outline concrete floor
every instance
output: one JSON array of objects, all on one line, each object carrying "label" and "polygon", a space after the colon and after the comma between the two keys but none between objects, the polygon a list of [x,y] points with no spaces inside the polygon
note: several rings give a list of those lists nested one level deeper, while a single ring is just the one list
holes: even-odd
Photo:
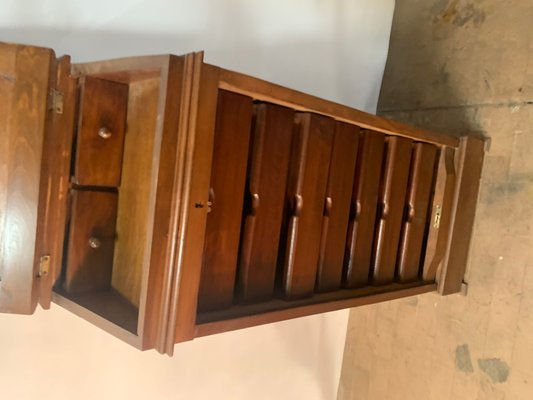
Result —
[{"label": "concrete floor", "polygon": [[466,277],[469,287],[467,296],[456,295],[443,297],[432,294],[351,310],[338,399],[418,400],[435,399],[507,399],[512,400],[533,399],[533,61],[533,3],[528,0],[397,0],[389,55],[380,98],[379,110],[382,115],[439,131],[460,134],[475,130],[491,137],[491,146],[485,162],[470,259]]}]

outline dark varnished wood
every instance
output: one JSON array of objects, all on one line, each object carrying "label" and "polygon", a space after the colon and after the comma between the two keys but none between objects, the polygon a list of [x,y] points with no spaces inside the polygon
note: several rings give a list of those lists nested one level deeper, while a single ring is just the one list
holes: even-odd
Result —
[{"label": "dark varnished wood", "polygon": [[[72,293],[106,289],[110,287],[113,262],[118,197],[116,193],[108,192],[87,191],[73,190],[72,195],[72,205],[68,244],[68,253],[66,262],[64,286],[66,291]],[[91,241],[97,240],[96,244],[91,245]]]},{"label": "dark varnished wood", "polygon": [[[80,118],[77,139],[75,166],[75,181],[78,185],[91,186],[103,186],[114,187],[119,186],[122,166],[124,140],[128,99],[128,85],[122,83],[86,76],[83,80],[81,91]],[[98,134],[101,129],[106,129],[110,135],[107,139]]]},{"label": "dark varnished wood", "polygon": [[318,265],[323,212],[327,185],[328,173],[332,148],[335,125],[334,120],[313,114],[303,113],[297,113],[295,120],[295,126],[291,159],[289,170],[287,197],[288,201],[288,213],[285,249],[280,255],[283,264],[282,289],[283,296],[292,299],[311,295],[314,290]]},{"label": "dark varnished wood", "polygon": [[428,208],[434,180],[437,150],[436,146],[423,143],[416,143],[413,150],[409,180],[409,186],[407,200],[406,220],[403,226],[402,234],[400,242],[398,258],[398,279],[403,282],[415,280],[419,277],[422,249],[427,230],[428,216]]},{"label": "dark varnished wood", "polygon": [[353,186],[357,153],[359,141],[359,128],[355,126],[336,121],[335,128],[335,134],[333,144],[324,209],[316,288],[318,292],[334,290],[340,288],[341,284],[343,264],[350,208],[351,197]]},{"label": "dark varnished wood", "polygon": [[370,270],[378,196],[385,142],[385,135],[377,132],[365,131],[361,138],[358,152],[351,207],[351,215],[348,230],[343,280],[345,287],[352,288],[363,286],[368,283]]},{"label": "dark varnished wood", "polygon": [[257,104],[255,108],[254,127],[252,132],[249,162],[249,171],[245,213],[239,262],[239,278],[237,282],[240,300],[244,303],[268,300],[273,295],[278,250],[285,195],[293,127],[294,111],[290,109],[270,104]]},{"label": "dark varnished wood", "polygon": [[374,115],[291,89],[237,72],[221,69],[220,84],[221,88],[252,97],[257,100],[270,102],[292,108],[298,111],[315,113],[332,117],[341,121],[386,134],[405,137],[415,140],[420,140],[431,143],[457,148],[459,144],[459,140],[456,136],[438,133],[415,127]]},{"label": "dark varnished wood", "polygon": [[212,209],[208,216],[205,238],[204,257],[198,299],[198,309],[204,311],[225,308],[231,306],[233,298],[240,234],[246,171],[253,106],[251,98],[225,91],[220,91],[218,101],[210,188],[211,194]]},{"label": "dark varnished wood", "polygon": [[[209,334],[432,291],[437,287],[442,294],[457,292],[464,274],[483,154],[483,140],[471,137],[459,140],[399,124],[282,87],[203,63],[202,52],[183,56],[138,57],[70,66],[69,58],[56,60],[51,50],[0,43],[0,311],[31,313],[37,302],[49,307],[52,286],[59,277],[67,206],[70,151],[76,117],[78,140],[75,147],[72,215],[64,269],[52,298],[60,305],[140,349],[154,348],[171,356],[174,343]],[[253,101],[257,104],[256,124],[220,144],[214,142],[219,89],[248,100],[250,118]],[[230,267],[209,281],[222,282],[223,297],[213,292],[210,301],[217,307],[221,298],[229,307],[206,312],[198,307],[205,248],[217,273],[219,260]],[[391,283],[390,267],[397,245],[390,222],[391,208],[400,207],[400,188],[409,188],[397,270],[400,283]],[[118,118],[124,142],[95,152],[97,144],[85,140],[84,131],[96,135],[107,119]],[[110,239],[96,247],[108,254],[100,260],[86,251],[89,238],[80,239],[94,225],[102,226]],[[416,140],[408,186],[398,170],[405,171],[391,147]],[[338,144],[340,126],[343,131],[372,130],[361,135],[358,151],[349,151],[357,134],[345,136],[346,144]],[[386,278],[381,286],[369,286],[372,247],[376,245],[374,273]],[[432,151],[441,155],[434,179],[421,165],[429,165]],[[217,229],[207,224],[227,194]],[[43,254],[51,257],[50,271],[39,273],[39,261]],[[352,288],[339,290],[339,268],[346,248],[343,284]],[[283,298],[271,298],[275,271]],[[238,111],[222,117],[239,121],[244,115]],[[210,230],[219,237],[209,251]],[[221,187],[208,190],[215,175]],[[119,222],[118,241],[115,235],[114,220]],[[225,145],[230,156],[217,154]],[[290,129],[295,113],[297,130]],[[226,134],[239,126],[232,123]],[[341,213],[338,198],[345,202]],[[108,129],[115,138],[117,129]],[[254,141],[247,143],[251,131]]]},{"label": "dark varnished wood", "polygon": [[390,283],[394,280],[397,253],[401,230],[410,165],[412,145],[412,141],[406,138],[394,137],[388,137],[386,141],[385,160],[381,180],[378,204],[378,217],[374,242],[374,247],[372,271],[372,284],[378,284]]}]

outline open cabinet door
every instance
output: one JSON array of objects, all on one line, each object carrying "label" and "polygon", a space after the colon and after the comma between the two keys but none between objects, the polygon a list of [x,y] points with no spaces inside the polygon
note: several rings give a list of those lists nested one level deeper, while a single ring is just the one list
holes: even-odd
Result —
[{"label": "open cabinet door", "polygon": [[43,151],[47,145],[45,135],[52,111],[48,110],[51,82],[56,80],[50,78],[56,67],[54,52],[49,49],[0,43],[0,312],[11,313],[32,314],[42,294],[46,298],[50,298],[51,284],[41,285],[41,281],[46,280],[50,271],[50,254],[42,254],[42,239],[38,239],[46,224],[46,207],[42,207],[43,201],[51,203],[50,176],[43,176]]}]

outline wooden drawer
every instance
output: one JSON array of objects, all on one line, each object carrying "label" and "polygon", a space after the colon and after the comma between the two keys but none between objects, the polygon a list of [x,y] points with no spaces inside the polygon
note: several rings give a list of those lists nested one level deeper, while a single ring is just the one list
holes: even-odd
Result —
[{"label": "wooden drawer", "polygon": [[[68,57],[57,59],[51,50],[17,45],[0,45],[1,73],[17,79],[0,81],[0,127],[5,127],[0,141],[0,241],[10,240],[10,252],[0,251],[0,312],[32,313],[38,302],[48,309],[52,300],[139,349],[154,349],[172,355],[174,344],[206,335],[434,291],[444,294],[459,292],[465,269],[484,152],[484,139],[472,136],[458,138],[415,128],[204,63],[202,53],[143,57],[73,65]],[[35,103],[21,108],[30,93]]]},{"label": "wooden drawer", "polygon": [[64,287],[67,292],[74,293],[106,289],[111,286],[111,277],[116,234],[116,226],[118,197],[117,193],[108,192],[86,191],[75,190],[72,194],[72,203],[65,271]]},{"label": "wooden drawer", "polygon": [[128,100],[128,85],[118,82],[86,75],[81,84],[80,113],[78,132],[76,140],[76,146],[74,176],[75,184],[86,186],[115,187],[119,186],[121,175]]}]

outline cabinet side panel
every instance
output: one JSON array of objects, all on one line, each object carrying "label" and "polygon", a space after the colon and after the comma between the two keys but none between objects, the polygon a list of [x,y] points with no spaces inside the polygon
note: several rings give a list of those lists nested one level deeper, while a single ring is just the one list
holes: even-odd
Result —
[{"label": "cabinet side panel", "polygon": [[475,212],[477,201],[484,155],[484,140],[474,137],[463,137],[457,156],[458,175],[456,183],[447,251],[439,277],[439,293],[444,295],[459,292],[461,287],[468,260],[468,256],[473,228]]},{"label": "cabinet side panel", "polygon": [[183,206],[188,210],[187,217],[187,224],[182,234],[183,240],[183,252],[181,262],[176,280],[177,290],[173,307],[170,317],[173,331],[169,334],[166,351],[171,352],[175,342],[193,339],[195,335],[198,295],[208,209],[207,205],[210,179],[218,88],[218,69],[201,63],[199,67],[198,87],[196,108],[191,111],[192,127],[195,134],[193,144],[190,178],[189,182],[190,190],[188,197]]},{"label": "cabinet side panel", "polygon": [[145,293],[146,303],[140,310],[140,320],[142,325],[139,330],[142,334],[142,345],[144,349],[157,347],[160,352],[165,350],[157,346],[164,329],[162,318],[168,318],[163,308],[168,306],[170,288],[168,281],[167,272],[173,238],[173,229],[174,219],[172,215],[176,152],[178,141],[178,123],[181,112],[180,102],[182,97],[184,63],[182,58],[171,57],[162,69],[161,90],[158,105],[156,134],[157,136],[155,146],[158,152],[159,162],[157,168],[157,185],[153,226],[152,247],[150,258],[150,266],[147,272]]},{"label": "cabinet side panel", "polygon": [[0,44],[0,234],[0,312],[32,313],[35,308],[38,297],[38,281],[36,277],[39,258],[35,253],[37,246],[36,242],[39,213],[39,197],[42,155],[50,75],[53,53],[50,49]]}]

